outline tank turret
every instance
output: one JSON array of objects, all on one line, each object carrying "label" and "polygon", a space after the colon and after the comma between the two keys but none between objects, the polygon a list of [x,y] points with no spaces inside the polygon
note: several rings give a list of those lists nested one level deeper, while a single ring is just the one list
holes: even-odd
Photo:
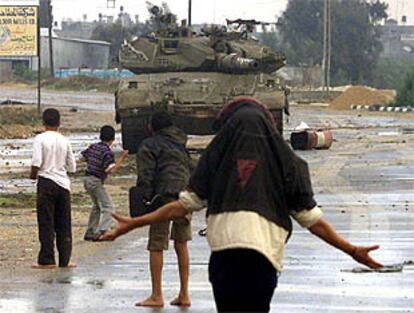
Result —
[{"label": "tank turret", "polygon": [[195,36],[192,30],[186,24],[171,26],[171,16],[167,27],[144,37],[136,38],[123,44],[119,52],[119,59],[121,66],[132,71],[136,74],[190,71],[213,72],[260,72],[271,73],[276,71],[285,65],[285,57],[283,53],[274,51],[250,36],[247,31],[251,29],[254,20],[244,20],[228,21],[228,23],[242,23],[239,25],[246,25],[247,30],[228,31],[226,28],[212,27],[203,28],[204,34]]}]

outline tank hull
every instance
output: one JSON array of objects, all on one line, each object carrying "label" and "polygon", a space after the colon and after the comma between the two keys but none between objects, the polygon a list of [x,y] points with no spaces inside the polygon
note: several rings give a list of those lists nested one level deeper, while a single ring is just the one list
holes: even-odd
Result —
[{"label": "tank hull", "polygon": [[266,74],[250,74],[246,75],[236,74],[197,72],[179,72],[173,73],[143,74],[121,81],[116,94],[116,113],[118,121],[122,124],[123,147],[133,154],[137,151],[139,143],[148,136],[147,125],[152,112],[164,110],[170,113],[176,126],[184,130],[187,134],[198,135],[208,135],[213,134],[212,123],[223,105],[236,96],[247,96],[254,97],[266,104],[274,115],[280,132],[283,132],[283,111],[288,103],[286,93],[279,81],[273,76]]}]

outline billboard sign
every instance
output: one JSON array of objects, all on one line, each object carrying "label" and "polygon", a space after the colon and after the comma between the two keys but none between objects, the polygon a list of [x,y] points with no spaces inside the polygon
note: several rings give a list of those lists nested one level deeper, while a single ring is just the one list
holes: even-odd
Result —
[{"label": "billboard sign", "polygon": [[[0,57],[27,56],[38,56],[38,15],[39,9],[35,1],[29,2],[31,1],[0,1]],[[15,5],[10,5],[10,3],[15,3]]]}]

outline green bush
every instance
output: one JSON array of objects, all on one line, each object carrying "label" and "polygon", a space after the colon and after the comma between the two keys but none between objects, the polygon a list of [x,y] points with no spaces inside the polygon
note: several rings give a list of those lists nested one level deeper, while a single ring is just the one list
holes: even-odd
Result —
[{"label": "green bush", "polygon": [[105,92],[109,92],[113,93],[118,87],[119,81],[115,80],[103,79],[87,76],[74,76],[66,78],[55,78],[46,80],[42,83],[42,87],[49,88],[47,89],[62,90],[86,91],[95,90]]},{"label": "green bush", "polygon": [[[13,78],[15,81],[27,83],[31,83],[37,81],[38,77],[38,71],[33,71],[27,67],[24,63],[20,63],[15,66],[15,67],[13,71]],[[42,69],[41,72],[41,77],[42,79],[49,78],[50,76],[50,69]]]},{"label": "green bush", "polygon": [[401,87],[398,89],[397,96],[395,103],[396,106],[409,106],[414,107],[414,68],[412,68],[411,72],[407,74],[405,79]]},{"label": "green bush", "polygon": [[20,63],[18,64],[17,64],[13,72],[13,76],[16,81],[31,82],[35,81],[37,78],[37,72],[35,71],[30,70],[25,64],[21,63]]},{"label": "green bush", "polygon": [[386,89],[398,89],[403,83],[405,78],[409,72],[413,69],[413,65],[412,60],[396,59],[380,59],[373,71],[371,80],[365,83],[375,88]]}]

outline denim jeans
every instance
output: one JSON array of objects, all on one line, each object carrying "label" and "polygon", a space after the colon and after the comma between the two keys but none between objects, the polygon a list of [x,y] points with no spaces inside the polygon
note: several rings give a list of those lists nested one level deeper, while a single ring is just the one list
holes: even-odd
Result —
[{"label": "denim jeans", "polygon": [[104,185],[102,180],[94,176],[86,176],[84,179],[84,185],[85,189],[90,196],[93,202],[92,209],[89,218],[87,229],[85,236],[93,236],[97,233],[106,231],[112,228],[113,223],[111,214],[114,212],[114,206],[112,201],[109,195],[105,189]]}]

